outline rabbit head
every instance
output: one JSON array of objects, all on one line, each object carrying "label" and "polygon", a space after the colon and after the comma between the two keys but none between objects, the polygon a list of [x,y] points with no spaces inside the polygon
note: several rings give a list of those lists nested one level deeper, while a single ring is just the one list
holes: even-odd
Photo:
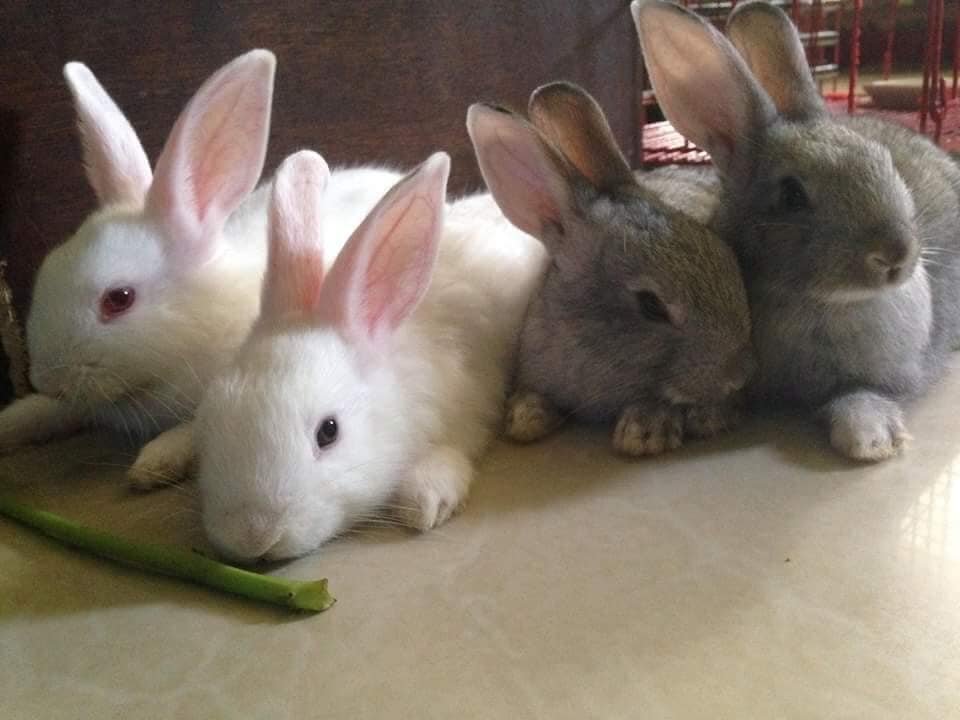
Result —
[{"label": "rabbit head", "polygon": [[662,0],[636,0],[632,8],[650,80],[663,112],[679,132],[709,152],[725,186],[716,227],[735,246],[750,287],[828,303],[844,303],[867,299],[907,281],[915,271],[920,253],[916,205],[887,148],[832,117],[825,108],[809,69],[797,30],[784,11],[765,2],[739,3],[728,20],[729,41],[709,23],[688,10]]}]

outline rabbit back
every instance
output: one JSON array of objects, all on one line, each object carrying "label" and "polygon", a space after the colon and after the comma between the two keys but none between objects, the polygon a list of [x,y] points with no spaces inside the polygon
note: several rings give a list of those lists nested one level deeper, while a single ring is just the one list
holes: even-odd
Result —
[{"label": "rabbit back", "polygon": [[421,436],[433,444],[454,446],[473,459],[482,451],[500,420],[519,333],[531,294],[539,281],[547,256],[538,241],[509,224],[490,195],[478,195],[455,201],[449,208],[431,285],[421,305],[397,334],[395,357],[397,384],[408,397],[402,403],[415,418]]}]

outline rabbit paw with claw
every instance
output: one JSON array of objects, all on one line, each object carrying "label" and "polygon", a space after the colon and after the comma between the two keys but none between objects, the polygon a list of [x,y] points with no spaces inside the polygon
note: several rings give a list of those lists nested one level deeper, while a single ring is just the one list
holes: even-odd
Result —
[{"label": "rabbit paw with claw", "polygon": [[471,463],[464,454],[451,447],[439,447],[433,449],[417,463],[397,494],[395,500],[396,511],[403,523],[421,531],[426,531],[443,524],[464,506],[466,502],[474,471]]},{"label": "rabbit paw with claw", "polygon": [[635,457],[660,454],[669,449],[676,449],[682,445],[684,423],[683,410],[674,406],[645,408],[633,405],[626,408],[621,414],[616,424],[613,436],[613,446],[616,451],[622,454]]},{"label": "rabbit paw with claw", "polygon": [[852,459],[871,462],[881,461],[901,454],[910,438],[904,422],[902,410],[897,402],[868,391],[862,391],[839,397],[830,402],[826,409],[830,430],[830,442],[838,452]]}]

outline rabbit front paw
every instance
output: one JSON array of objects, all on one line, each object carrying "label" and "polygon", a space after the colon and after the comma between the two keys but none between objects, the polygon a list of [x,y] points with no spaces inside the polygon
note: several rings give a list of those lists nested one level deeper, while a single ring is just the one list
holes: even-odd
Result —
[{"label": "rabbit front paw", "polygon": [[869,391],[862,391],[836,398],[827,405],[825,412],[829,423],[831,444],[838,452],[852,459],[871,462],[881,461],[901,454],[911,438],[906,428],[901,407],[894,401]]},{"label": "rabbit front paw", "polygon": [[159,435],[142,448],[135,462],[127,472],[127,478],[132,488],[141,491],[146,491],[177,484],[183,481],[189,473],[194,457],[192,427],[188,424],[181,424]]},{"label": "rabbit front paw", "polygon": [[669,406],[645,408],[633,405],[627,407],[621,414],[616,424],[612,441],[614,449],[621,454],[633,457],[660,454],[669,449],[676,449],[682,445],[684,426],[684,414],[682,409],[675,406]]},{"label": "rabbit front paw", "polygon": [[63,404],[52,398],[36,393],[14,401],[0,412],[0,454],[26,445],[44,442],[60,436],[67,435],[80,429],[80,424],[66,409]]},{"label": "rabbit front paw", "polygon": [[562,423],[562,418],[558,411],[548,399],[538,393],[529,391],[515,392],[508,400],[505,425],[505,434],[507,438],[520,443],[530,443],[546,437]]},{"label": "rabbit front paw", "polygon": [[697,438],[709,438],[730,430],[741,424],[744,416],[741,406],[737,403],[731,402],[690,406],[685,409],[684,426],[685,436]]},{"label": "rabbit front paw", "polygon": [[456,449],[449,447],[440,447],[432,450],[418,462],[397,492],[394,502],[395,509],[402,523],[421,531],[427,531],[444,523],[465,505],[474,471],[470,460]]}]

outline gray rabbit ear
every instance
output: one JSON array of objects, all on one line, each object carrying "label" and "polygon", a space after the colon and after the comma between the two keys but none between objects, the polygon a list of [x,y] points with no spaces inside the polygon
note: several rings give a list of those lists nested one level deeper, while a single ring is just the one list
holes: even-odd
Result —
[{"label": "gray rabbit ear", "polygon": [[531,120],[544,136],[558,148],[572,165],[589,181],[601,191],[611,190],[623,185],[632,185],[637,182],[615,139],[602,109],[592,96],[576,85],[564,82],[555,82],[540,87],[532,93],[529,103],[529,115]]},{"label": "gray rabbit ear", "polygon": [[755,0],[738,5],[728,18],[726,34],[781,114],[788,119],[802,120],[818,116],[824,112],[823,102],[809,69],[804,48],[794,23],[781,9],[761,0]]},{"label": "gray rabbit ear", "polygon": [[728,40],[711,25],[690,11],[664,0],[635,0],[631,6],[648,74],[661,108],[677,130],[694,143],[708,151],[721,171],[729,173],[740,158],[745,158],[752,143],[777,116],[773,103],[753,77],[740,56]]},{"label": "gray rabbit ear", "polygon": [[517,114],[496,106],[479,103],[470,106],[467,116],[467,129],[475,150],[479,167],[488,187],[504,214],[516,227],[546,243],[553,237],[552,228],[562,229],[564,218],[568,215],[573,203],[571,184],[575,171],[556,149],[551,146],[536,128]]}]

